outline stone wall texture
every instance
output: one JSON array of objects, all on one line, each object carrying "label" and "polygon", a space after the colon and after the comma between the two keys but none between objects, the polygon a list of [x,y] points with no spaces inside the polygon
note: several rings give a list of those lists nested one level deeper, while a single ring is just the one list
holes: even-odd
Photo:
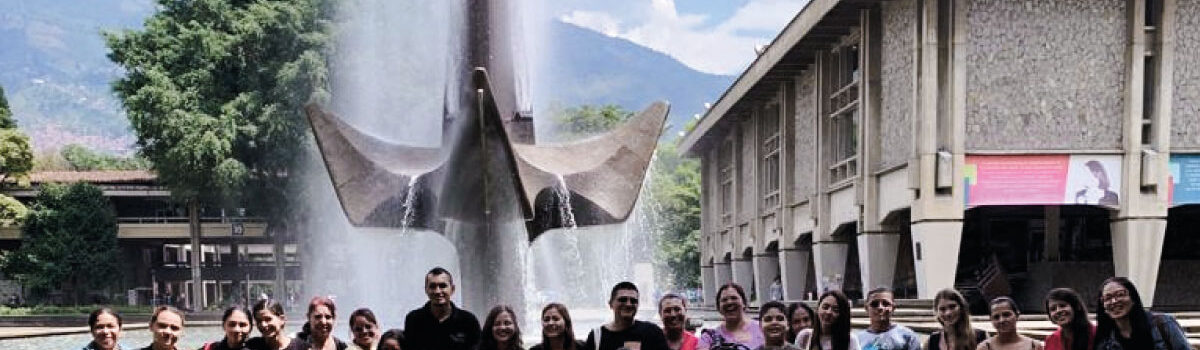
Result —
[{"label": "stone wall texture", "polygon": [[1177,6],[1175,32],[1176,44],[1173,69],[1174,69],[1173,80],[1174,87],[1172,108],[1171,147],[1200,148],[1200,29],[1200,0],[1177,0]]},{"label": "stone wall texture", "polygon": [[754,217],[756,205],[759,198],[755,190],[758,179],[754,176],[753,169],[757,160],[755,148],[758,143],[754,137],[755,125],[750,118],[745,121],[739,121],[739,129],[741,133],[740,142],[740,157],[741,162],[738,183],[740,187],[741,208],[737,225],[746,220],[750,220]]},{"label": "stone wall texture", "polygon": [[795,149],[793,189],[796,199],[802,201],[808,199],[815,191],[815,175],[817,156],[817,151],[815,127],[817,108],[815,69],[810,69],[801,74],[796,83],[794,134],[794,145]]},{"label": "stone wall texture", "polygon": [[1034,150],[1079,149],[1118,149],[1121,145],[1123,101],[1125,82],[1127,35],[1126,0],[1050,0],[1028,1],[994,0],[966,0],[966,134],[967,150],[1029,149]]},{"label": "stone wall texture", "polygon": [[913,139],[911,123],[913,113],[914,71],[917,15],[916,10],[916,0],[903,0],[883,3],[882,8],[881,99],[881,146],[880,169],[906,163],[910,157]]}]

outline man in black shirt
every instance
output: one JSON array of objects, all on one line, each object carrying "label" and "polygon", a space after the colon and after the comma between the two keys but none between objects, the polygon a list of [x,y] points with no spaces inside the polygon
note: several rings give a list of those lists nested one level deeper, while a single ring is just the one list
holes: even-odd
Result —
[{"label": "man in black shirt", "polygon": [[425,292],[430,300],[423,307],[410,312],[406,315],[404,332],[409,344],[404,347],[420,350],[473,350],[479,342],[480,326],[476,317],[470,312],[458,308],[450,301],[455,289],[451,273],[443,268],[435,267],[425,275]]},{"label": "man in black shirt", "polygon": [[612,322],[592,330],[588,335],[585,350],[614,350],[623,348],[633,350],[669,350],[663,331],[656,325],[647,322],[635,320],[639,299],[639,293],[636,286],[630,282],[621,282],[614,286],[610,295],[609,305],[613,312],[614,318]]}]

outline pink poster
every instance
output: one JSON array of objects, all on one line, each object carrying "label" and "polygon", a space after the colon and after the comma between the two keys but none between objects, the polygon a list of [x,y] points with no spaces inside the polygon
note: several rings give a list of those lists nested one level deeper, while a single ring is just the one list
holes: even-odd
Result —
[{"label": "pink poster", "polygon": [[1119,206],[1121,159],[1118,155],[968,155],[966,159],[964,178],[967,190],[965,199],[968,206],[992,205],[1038,205],[1071,204]]}]

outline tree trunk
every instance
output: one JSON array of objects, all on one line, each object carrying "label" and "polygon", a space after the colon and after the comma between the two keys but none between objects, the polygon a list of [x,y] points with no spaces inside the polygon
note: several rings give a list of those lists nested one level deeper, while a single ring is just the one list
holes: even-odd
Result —
[{"label": "tree trunk", "polygon": [[202,284],[201,273],[201,244],[200,240],[201,234],[201,226],[199,214],[199,205],[197,200],[192,200],[188,202],[188,209],[191,244],[191,262],[192,288],[189,292],[190,308],[197,310],[202,308],[204,298],[203,293],[204,289]]}]

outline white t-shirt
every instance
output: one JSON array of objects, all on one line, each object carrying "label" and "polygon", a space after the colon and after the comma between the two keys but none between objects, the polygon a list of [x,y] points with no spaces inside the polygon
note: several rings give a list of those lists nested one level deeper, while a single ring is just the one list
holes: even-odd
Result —
[{"label": "white t-shirt", "polygon": [[[815,348],[811,346],[810,341],[812,337],[812,330],[810,327],[809,329],[805,329],[798,333],[794,343],[796,346],[806,350]],[[831,337],[820,337],[821,350],[833,350]],[[851,335],[849,337],[848,350],[859,350],[860,348],[857,340],[855,336]]]}]

